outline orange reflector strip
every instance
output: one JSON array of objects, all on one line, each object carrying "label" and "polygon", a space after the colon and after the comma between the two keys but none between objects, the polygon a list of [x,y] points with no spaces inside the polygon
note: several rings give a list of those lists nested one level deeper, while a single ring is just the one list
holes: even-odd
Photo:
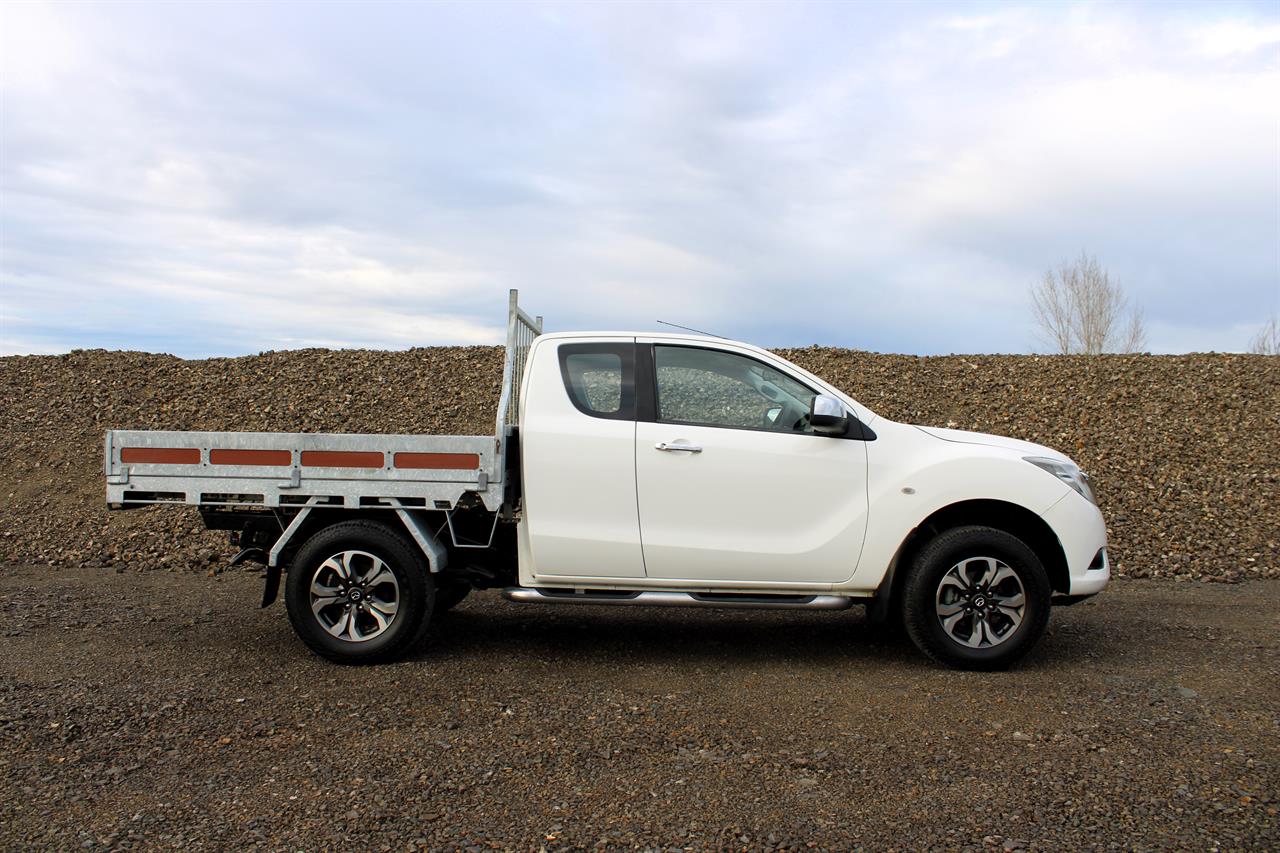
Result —
[{"label": "orange reflector strip", "polygon": [[292,463],[292,453],[287,450],[249,450],[215,449],[210,451],[210,462],[215,465],[288,466]]},{"label": "orange reflector strip", "polygon": [[120,452],[121,463],[162,464],[200,464],[200,450],[196,448],[122,448]]},{"label": "orange reflector strip", "polygon": [[343,451],[319,451],[311,450],[301,452],[301,462],[302,466],[327,467],[362,468],[381,468],[384,463],[384,454],[379,452]]},{"label": "orange reflector strip", "polygon": [[394,464],[396,468],[411,469],[473,470],[480,468],[480,458],[478,454],[456,453],[434,453],[400,452],[394,454]]}]

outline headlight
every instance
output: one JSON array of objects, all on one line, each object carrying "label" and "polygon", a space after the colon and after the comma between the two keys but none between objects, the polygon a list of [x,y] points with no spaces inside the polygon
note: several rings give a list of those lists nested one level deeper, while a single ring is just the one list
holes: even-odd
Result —
[{"label": "headlight", "polygon": [[1096,500],[1089,481],[1089,477],[1076,464],[1043,457],[1024,457],[1024,460],[1038,467],[1059,479],[1075,490],[1089,501],[1096,504]]}]

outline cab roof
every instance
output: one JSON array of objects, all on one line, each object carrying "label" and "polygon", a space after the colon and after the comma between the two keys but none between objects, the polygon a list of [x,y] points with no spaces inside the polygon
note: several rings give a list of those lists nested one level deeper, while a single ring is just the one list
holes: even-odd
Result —
[{"label": "cab roof", "polygon": [[666,332],[605,330],[607,331],[571,331],[543,333],[538,338],[555,339],[611,338],[640,338],[656,340],[666,340],[712,344],[726,344],[764,351],[759,347],[742,341],[711,335],[699,335],[684,333],[672,333]]}]

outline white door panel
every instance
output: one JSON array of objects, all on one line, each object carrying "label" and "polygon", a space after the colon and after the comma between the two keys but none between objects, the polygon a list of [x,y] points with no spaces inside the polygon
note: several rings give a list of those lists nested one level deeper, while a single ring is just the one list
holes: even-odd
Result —
[{"label": "white door panel", "polygon": [[[855,440],[742,429],[643,422],[636,427],[636,469],[644,559],[647,577],[695,580],[786,581],[801,583],[837,583],[851,577],[857,564],[867,524],[865,443]],[[662,451],[654,446],[660,443],[697,445],[702,452]]]},{"label": "white door panel", "polygon": [[[530,574],[537,578],[580,577],[643,578],[644,568],[640,544],[635,479],[635,421],[593,417],[577,409],[566,392],[557,355],[558,341],[535,342],[524,397],[533,403],[522,408],[521,437],[523,480],[523,521],[533,565]],[[627,340],[602,339],[607,343],[631,343]]]}]

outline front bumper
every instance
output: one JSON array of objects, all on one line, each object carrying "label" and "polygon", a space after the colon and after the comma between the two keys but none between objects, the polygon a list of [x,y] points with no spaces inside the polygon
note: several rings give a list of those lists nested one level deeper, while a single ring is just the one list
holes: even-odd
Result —
[{"label": "front bumper", "polygon": [[1107,585],[1111,575],[1109,558],[1106,553],[1106,531],[1104,519],[1097,507],[1074,491],[1070,492],[1041,515],[1055,532],[1063,548],[1067,563],[1070,587],[1067,594],[1073,597],[1094,595]]}]

